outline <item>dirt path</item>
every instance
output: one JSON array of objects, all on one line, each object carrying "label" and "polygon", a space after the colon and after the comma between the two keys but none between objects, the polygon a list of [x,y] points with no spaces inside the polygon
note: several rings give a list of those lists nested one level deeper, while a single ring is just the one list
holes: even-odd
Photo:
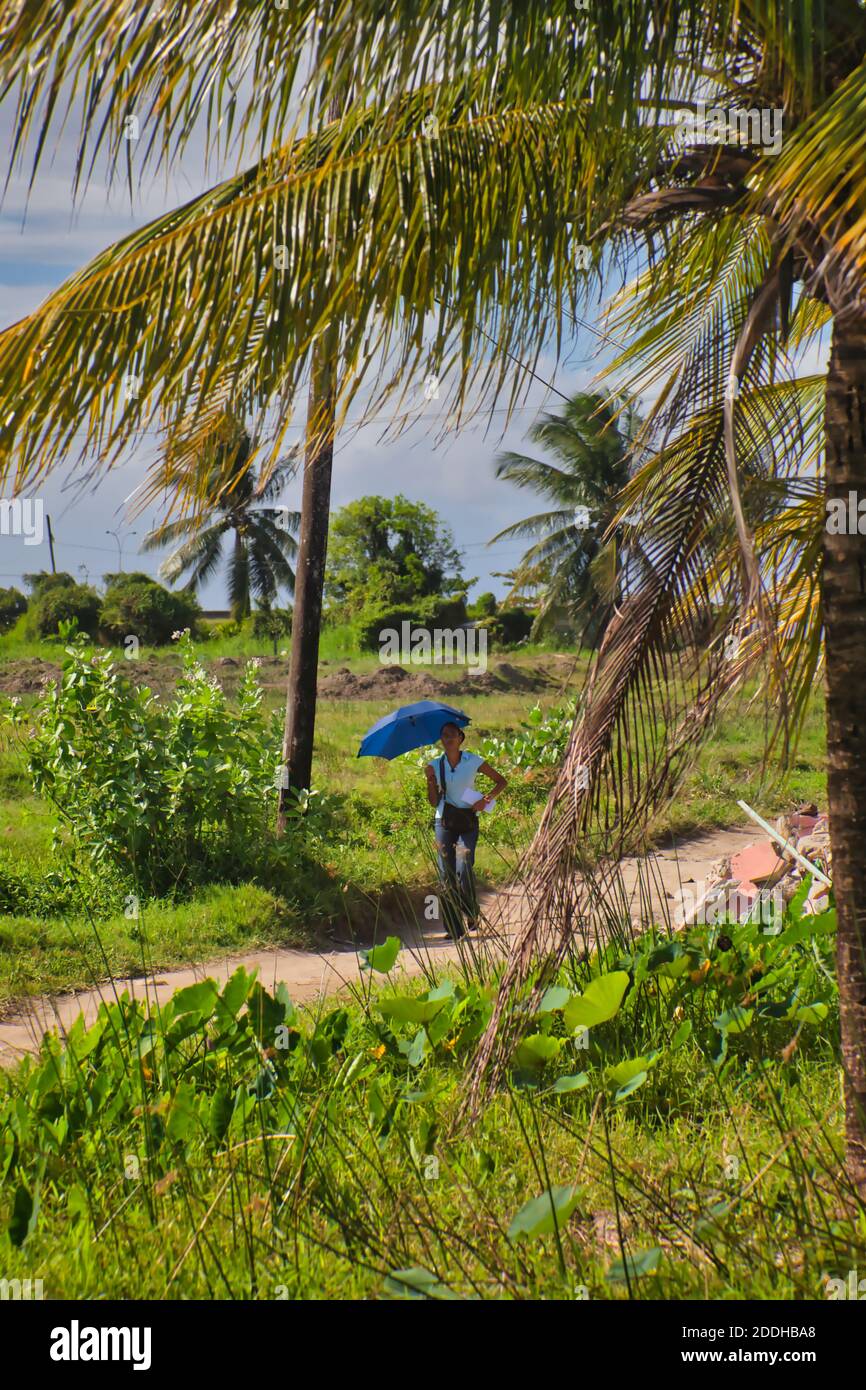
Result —
[{"label": "dirt path", "polygon": [[[43,1033],[54,1028],[67,1029],[81,1012],[89,1025],[95,1020],[99,1007],[128,991],[130,996],[162,1003],[177,990],[208,976],[225,981],[240,964],[249,971],[257,967],[262,984],[270,988],[283,981],[295,1003],[311,1003],[327,995],[339,994],[370,979],[369,972],[361,972],[359,954],[349,946],[329,952],[307,952],[281,948],[225,958],[182,969],[163,971],[150,978],[122,979],[95,989],[68,995],[35,997],[24,1002],[20,1011],[0,1023],[0,1065],[11,1065],[24,1054],[37,1051]],[[621,865],[624,885],[636,912],[639,872],[644,886],[651,880],[650,902],[657,909],[665,897],[668,915],[680,888],[707,877],[711,866],[723,855],[734,853],[760,836],[753,826],[707,833],[683,842],[675,849],[658,849],[644,861],[624,860]],[[489,916],[494,905],[503,930],[497,937],[468,938],[465,945],[452,943],[444,937],[438,923],[429,923],[429,931],[412,922],[400,927],[404,947],[393,976],[432,975],[444,965],[472,964],[475,957],[499,954],[520,925],[521,893],[487,894],[481,905]]]}]

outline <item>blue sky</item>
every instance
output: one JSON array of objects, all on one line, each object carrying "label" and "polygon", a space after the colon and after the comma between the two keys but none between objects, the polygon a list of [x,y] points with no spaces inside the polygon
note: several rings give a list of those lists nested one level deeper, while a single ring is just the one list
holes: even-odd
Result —
[{"label": "blue sky", "polygon": [[[498,448],[527,448],[526,432],[541,409],[554,409],[560,398],[535,381],[523,407],[517,410],[503,434],[504,413],[480,417],[443,441],[434,440],[429,423],[418,423],[393,442],[381,443],[382,420],[338,438],[335,453],[332,506],[336,508],[366,493],[403,494],[433,506],[447,521],[465,554],[464,573],[479,577],[474,592],[490,589],[502,594],[504,587],[490,572],[512,568],[523,549],[518,542],[502,542],[489,550],[485,543],[506,525],[538,509],[538,498],[494,478],[493,463]],[[191,141],[171,171],[137,189],[133,206],[121,184],[111,191],[95,176],[73,212],[71,191],[75,140],[74,118],[43,164],[28,202],[25,174],[12,178],[0,209],[0,324],[5,326],[35,309],[46,295],[110,243],[201,192],[234,169],[234,163],[204,171],[203,146]],[[124,569],[139,568],[155,574],[162,554],[138,555],[140,539],[158,517],[154,511],[130,521],[126,500],[142,481],[154,450],[146,444],[129,453],[117,467],[84,490],[72,467],[59,470],[38,489],[54,530],[57,567],[92,583],[117,566],[117,544],[109,529],[122,536]],[[600,365],[598,338],[576,325],[558,366],[550,356],[540,359],[539,376],[566,394],[589,384]],[[25,545],[22,537],[0,536],[0,587],[19,583],[23,573],[49,567],[48,546]],[[219,573],[200,593],[205,608],[226,606],[224,576]],[[0,109],[0,148],[10,148],[10,112]],[[293,482],[282,500],[296,510],[300,505],[300,482]],[[299,439],[302,425],[289,438]]]}]

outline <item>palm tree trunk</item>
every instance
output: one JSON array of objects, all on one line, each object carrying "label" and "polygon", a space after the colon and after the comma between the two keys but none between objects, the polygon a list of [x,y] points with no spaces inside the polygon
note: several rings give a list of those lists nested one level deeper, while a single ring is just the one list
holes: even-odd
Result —
[{"label": "palm tree trunk", "polygon": [[823,608],[826,650],[827,737],[829,817],[833,858],[833,879],[838,917],[837,961],[841,1019],[841,1051],[845,1079],[847,1171],[862,1198],[866,1198],[866,517],[857,530],[857,502],[866,499],[866,319],[836,319],[826,390],[826,460],[827,500],[842,499],[848,515],[850,493],[855,495],[853,532],[837,534],[825,527]]},{"label": "palm tree trunk", "polygon": [[243,538],[239,530],[235,530],[234,541],[234,551],[232,565],[232,578],[234,592],[231,610],[232,619],[241,623],[251,612],[249,589],[249,556],[245,547]]},{"label": "palm tree trunk", "polygon": [[310,787],[317,694],[317,667],[328,534],[336,402],[338,334],[331,329],[314,349],[308,407],[308,422],[299,541],[293,611],[290,666],[283,742],[282,763],[287,772],[280,792],[277,825],[278,834],[284,833],[289,800],[295,792]]}]

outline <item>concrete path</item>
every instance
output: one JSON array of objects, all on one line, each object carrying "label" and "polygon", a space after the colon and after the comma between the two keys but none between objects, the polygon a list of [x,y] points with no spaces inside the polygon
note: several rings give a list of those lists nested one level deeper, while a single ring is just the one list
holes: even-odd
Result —
[{"label": "concrete path", "polygon": [[[116,980],[97,989],[63,995],[28,998],[0,1024],[0,1065],[12,1065],[24,1054],[37,1051],[43,1034],[57,1027],[63,1033],[82,1012],[88,1025],[94,1021],[102,1002],[111,1002],[126,992],[132,997],[163,1003],[177,990],[209,976],[224,982],[240,964],[248,971],[258,968],[260,981],[269,989],[284,981],[294,1002],[312,1004],[325,997],[370,988],[370,972],[361,970],[361,958],[353,947],[323,952],[276,949],[218,959],[195,966],[158,972],[155,976]],[[634,920],[641,902],[672,920],[681,888],[706,879],[712,866],[721,856],[735,853],[762,834],[753,827],[711,832],[684,842],[675,849],[660,849],[644,859],[622,860],[622,882]],[[501,955],[520,926],[523,898],[519,889],[482,896],[482,909],[497,929],[470,936],[457,945],[444,937],[438,922],[399,924],[403,947],[391,979],[426,974],[431,980],[446,966],[470,969],[482,960]]]}]

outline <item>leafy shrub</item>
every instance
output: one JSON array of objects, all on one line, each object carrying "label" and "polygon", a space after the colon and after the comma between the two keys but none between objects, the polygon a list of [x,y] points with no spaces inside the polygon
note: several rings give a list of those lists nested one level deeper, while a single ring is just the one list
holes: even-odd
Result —
[{"label": "leafy shrub", "polygon": [[96,590],[89,586],[79,584],[68,575],[60,574],[54,576],[41,576],[28,611],[29,625],[34,634],[44,638],[57,636],[62,624],[74,621],[81,632],[92,638],[96,637],[99,625],[101,600]]},{"label": "leafy shrub", "polygon": [[174,632],[188,627],[193,628],[201,610],[194,596],[184,591],[173,592],[159,584],[146,574],[134,572],[106,577],[109,581],[101,608],[99,624],[101,630],[111,641],[121,641],[128,635],[135,635],[144,645],[164,645],[170,641]]},{"label": "leafy shrub", "polygon": [[491,736],[483,739],[480,750],[487,761],[494,760],[516,770],[531,767],[558,767],[564,756],[573,725],[577,706],[573,699],[551,710],[545,717],[538,703],[531,709],[527,720],[521,723],[519,732],[506,738]]},{"label": "leafy shrub", "polygon": [[0,633],[8,632],[27,610],[28,604],[26,597],[15,587],[0,588]]},{"label": "leafy shrub", "polygon": [[213,640],[228,639],[238,637],[243,631],[243,623],[235,619],[219,620],[203,630],[206,634],[208,631]]},{"label": "leafy shrub", "polygon": [[707,1072],[726,1080],[737,1076],[746,1062],[763,1069],[789,1063],[796,1046],[803,1052],[813,1044],[819,1051],[838,1036],[838,990],[832,973],[836,915],[834,907],[815,917],[801,914],[810,882],[806,880],[782,915],[768,923],[730,920],[696,928],[674,938],[656,928],[637,937],[624,954],[622,942],[606,942],[586,967],[578,991],[563,984],[547,990],[517,1052],[517,1064],[537,1076],[554,1062],[560,1072],[571,1073],[579,1066],[580,1075],[564,1075],[559,1084],[578,1082],[606,1094],[611,1105],[620,1104],[646,1084],[645,1103],[651,1109],[666,1102],[664,1077],[672,1055],[684,1048],[697,1049]]},{"label": "leafy shrub", "polygon": [[[538,703],[531,709],[526,721],[522,721],[517,732],[504,737],[489,735],[481,739],[478,751],[486,761],[508,774],[535,768],[554,768],[559,766],[565,753],[576,714],[577,704],[575,700],[569,700],[544,715]],[[442,752],[438,745],[430,745],[425,748],[411,752],[404,756],[420,768]]]},{"label": "leafy shrub", "polygon": [[397,606],[378,605],[365,608],[356,621],[357,642],[362,650],[379,650],[382,630],[393,629],[400,633],[402,623],[407,620],[414,626],[430,629],[436,628],[453,630],[458,628],[467,621],[465,597],[461,595],[453,596],[432,595],[409,604]]},{"label": "leafy shrub", "polygon": [[76,582],[71,574],[67,572],[55,572],[42,571],[37,573],[28,573],[23,576],[24,581],[28,588],[33,599],[37,598],[50,589],[73,586]]},{"label": "leafy shrub", "polygon": [[467,608],[469,619],[477,620],[494,615],[498,610],[498,602],[493,592],[484,592]]},{"label": "leafy shrub", "polygon": [[493,615],[485,619],[484,624],[488,634],[488,642],[497,647],[506,647],[515,645],[530,637],[535,615],[524,608],[514,607],[501,609]]},{"label": "leafy shrub", "polygon": [[[54,803],[75,843],[94,865],[119,869],[143,894],[157,894],[196,882],[233,881],[257,874],[284,882],[298,867],[304,837],[296,833],[277,841],[272,832],[279,745],[261,711],[261,692],[252,663],[248,663],[237,692],[238,710],[232,710],[222,689],[195,659],[190,638],[180,640],[183,668],[173,699],[161,705],[149,689],[134,685],[114,668],[109,653],[88,658],[83,642],[75,636],[65,651],[60,682],[46,690],[32,712],[32,726],[23,748],[34,789]],[[306,798],[295,807],[296,829],[318,805]],[[13,703],[11,717],[19,728],[28,723],[26,714]]]},{"label": "leafy shrub", "polygon": [[268,608],[263,607],[254,613],[252,620],[253,635],[258,639],[266,638],[272,641],[275,655],[279,639],[290,635],[292,630],[292,609]]}]

